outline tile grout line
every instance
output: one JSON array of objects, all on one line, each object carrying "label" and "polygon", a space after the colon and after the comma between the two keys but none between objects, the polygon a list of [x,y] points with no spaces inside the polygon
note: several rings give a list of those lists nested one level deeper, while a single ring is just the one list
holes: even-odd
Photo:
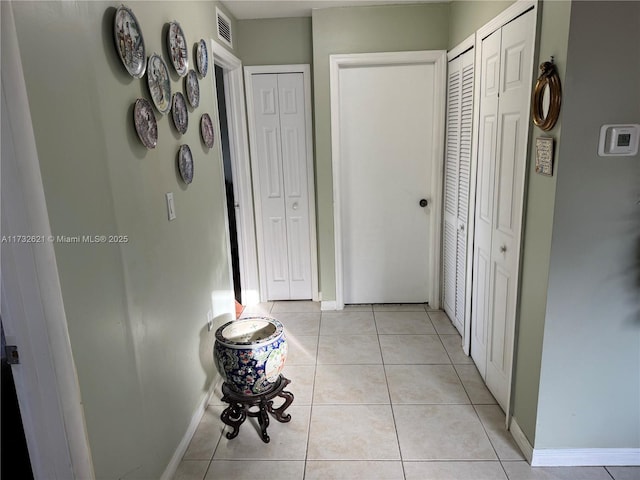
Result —
[{"label": "tile grout line", "polygon": [[305,480],[307,471],[308,460],[310,442],[312,417],[313,415],[315,403],[315,392],[317,375],[318,361],[319,349],[320,331],[322,327],[322,312],[320,315],[320,322],[318,328],[318,333],[316,341],[316,352],[314,366],[314,377],[312,386],[309,417],[307,431],[307,442],[305,450],[304,465],[302,480]]},{"label": "tile grout line", "polygon": [[382,366],[385,377],[385,384],[387,389],[387,393],[389,398],[389,404],[392,416],[393,424],[397,442],[400,459],[400,464],[402,471],[403,479],[406,480],[406,475],[402,452],[395,415],[388,379],[386,367],[382,351],[382,347],[380,341],[380,337],[376,320],[376,315],[374,310],[373,314],[374,320],[374,325],[376,330],[378,345],[380,352],[382,362]]}]

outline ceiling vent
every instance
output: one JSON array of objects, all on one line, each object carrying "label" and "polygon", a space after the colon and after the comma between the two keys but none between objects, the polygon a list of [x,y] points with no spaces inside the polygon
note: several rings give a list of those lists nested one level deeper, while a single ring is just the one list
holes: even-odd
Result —
[{"label": "ceiling vent", "polygon": [[232,37],[231,22],[228,17],[217,8],[216,7],[217,26],[218,38],[224,43],[230,47],[233,47],[232,41]]}]

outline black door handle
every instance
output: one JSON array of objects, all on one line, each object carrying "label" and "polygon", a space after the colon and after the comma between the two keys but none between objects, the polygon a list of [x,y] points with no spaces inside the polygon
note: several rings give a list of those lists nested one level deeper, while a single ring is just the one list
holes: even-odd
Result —
[{"label": "black door handle", "polygon": [[423,198],[419,201],[419,205],[424,208],[425,206],[426,208],[428,204],[428,200]]}]

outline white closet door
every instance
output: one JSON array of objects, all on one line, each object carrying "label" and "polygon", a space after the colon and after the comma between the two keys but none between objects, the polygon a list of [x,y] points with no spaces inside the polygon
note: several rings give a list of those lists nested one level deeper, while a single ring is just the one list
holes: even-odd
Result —
[{"label": "white closet door", "polygon": [[482,43],[479,140],[475,223],[471,354],[489,389],[503,409],[507,412],[510,391],[517,295],[517,287],[524,184],[527,155],[528,117],[532,75],[534,12],[529,12],[519,17],[485,39]]},{"label": "white closet door", "polygon": [[256,147],[259,183],[259,195],[263,244],[258,247],[262,257],[263,273],[266,277],[268,300],[312,299],[309,210],[308,199],[303,74],[253,74],[252,81],[256,138]]},{"label": "white closet door", "polygon": [[532,74],[534,13],[530,12],[502,27],[500,94],[498,124],[499,131],[495,173],[493,225],[491,252],[491,313],[486,378],[486,384],[506,412],[511,382],[519,264],[519,256],[525,174],[527,159],[528,119]]},{"label": "white closet door", "polygon": [[444,241],[444,308],[461,335],[464,335],[467,240],[467,231],[469,199],[473,107],[474,55],[472,49],[449,62],[447,117],[447,149],[445,166]]},{"label": "white closet door", "polygon": [[490,286],[491,242],[493,226],[494,184],[494,173],[496,149],[498,106],[498,97],[500,81],[500,57],[501,29],[488,36],[482,43],[481,70],[481,80],[479,96],[480,108],[476,204],[475,221],[475,235],[473,261],[473,277],[471,323],[471,354],[483,379],[486,375],[486,357],[488,334],[488,327],[490,320]]}]

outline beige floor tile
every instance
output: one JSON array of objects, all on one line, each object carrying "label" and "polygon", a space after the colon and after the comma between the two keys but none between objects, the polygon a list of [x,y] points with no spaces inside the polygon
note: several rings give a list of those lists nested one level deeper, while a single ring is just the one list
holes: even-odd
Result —
[{"label": "beige floor tile", "polygon": [[640,479],[640,466],[629,466],[627,467],[623,466],[621,467],[605,467],[609,472],[614,480],[636,480]]},{"label": "beige floor tile", "polygon": [[402,464],[400,461],[308,461],[305,474],[305,480],[404,480]]},{"label": "beige floor tile", "polygon": [[451,364],[450,359],[437,335],[380,335],[379,339],[385,364]]},{"label": "beige floor tile", "polygon": [[266,302],[244,307],[241,317],[244,317],[254,315],[269,315],[273,307],[273,302]]},{"label": "beige floor tile", "polygon": [[375,321],[377,328],[378,334],[399,334],[420,335],[435,334],[436,332],[426,312],[415,312],[408,311],[404,312],[375,312]]},{"label": "beige floor tile", "polygon": [[351,304],[349,305],[344,305],[344,311],[348,312],[351,311],[363,311],[372,312],[374,307],[370,304]]},{"label": "beige floor tile", "polygon": [[267,432],[270,437],[270,443],[265,443],[261,440],[257,418],[248,418],[241,426],[237,437],[230,440],[226,438],[226,432],[232,430],[225,426],[225,434],[221,438],[214,455],[214,460],[305,460],[311,406],[298,406],[294,404],[285,411],[291,415],[291,422],[281,423],[270,417],[270,422]]},{"label": "beige floor tile", "polygon": [[307,460],[399,460],[400,456],[391,408],[389,405],[357,405],[323,406],[314,406],[311,420]]},{"label": "beige floor tile", "polygon": [[452,365],[385,365],[386,375],[392,402],[396,404],[469,404],[470,401]]},{"label": "beige floor tile", "polygon": [[320,302],[304,301],[275,301],[271,313],[275,314],[285,312],[294,312],[298,313],[305,312],[320,312]]},{"label": "beige floor tile", "polygon": [[482,461],[477,461],[473,462],[404,462],[405,480],[423,480],[427,479],[434,480],[506,480],[507,478],[499,461],[494,461],[488,462]]},{"label": "beige floor tile", "polygon": [[429,312],[428,314],[438,334],[452,334],[459,335],[457,330],[445,312],[441,311],[436,312]]},{"label": "beige floor tile", "polygon": [[286,366],[297,365],[315,365],[316,361],[318,342],[318,336],[297,336],[290,333],[287,337],[288,352],[286,362]]},{"label": "beige floor tile", "polygon": [[475,365],[473,364],[469,364],[463,365],[459,364],[454,366],[472,403],[477,405],[482,404],[487,404],[492,405],[497,403],[493,396],[484,383]]},{"label": "beige floor tile", "polygon": [[440,335],[441,340],[445,347],[447,352],[451,358],[452,363],[457,364],[473,364],[473,359],[465,354],[462,347],[462,341],[460,335],[456,333],[457,334],[451,335]]},{"label": "beige floor tile", "polygon": [[328,404],[390,404],[384,369],[382,365],[319,365],[317,369],[313,401],[313,405]]},{"label": "beige floor tile", "polygon": [[377,333],[372,310],[368,312],[354,311],[346,312],[323,312],[321,317],[320,334],[325,335],[364,334],[375,334]]},{"label": "beige floor tile", "polygon": [[280,321],[284,326],[286,335],[302,335],[307,336],[319,334],[321,312],[311,312],[295,313],[287,312],[271,315]]},{"label": "beige floor tile", "polygon": [[203,480],[209,466],[209,460],[183,460],[179,465],[173,478],[173,480]]},{"label": "beige floor tile", "polygon": [[509,480],[611,480],[611,478],[603,467],[532,467],[525,461],[516,461],[512,462],[506,461],[501,463]]},{"label": "beige floor tile", "polygon": [[373,304],[373,308],[374,312],[391,311],[420,311],[418,312],[426,311],[425,304],[421,304]]},{"label": "beige floor tile", "polygon": [[214,460],[211,464],[205,480],[249,480],[264,479],[303,480],[304,477],[305,461],[266,461],[254,460],[250,461],[242,460]]},{"label": "beige floor tile", "polygon": [[183,457],[183,460],[210,460],[221,436],[224,425],[220,419],[220,415],[226,407],[223,405],[209,405],[206,410],[199,424]]},{"label": "beige floor tile", "polygon": [[299,406],[312,404],[313,393],[315,374],[315,366],[290,365],[288,363],[283,370],[283,375],[292,382],[285,388],[285,391],[291,392],[294,396],[294,401],[293,405]]},{"label": "beige floor tile", "polygon": [[321,335],[319,339],[318,354],[317,360],[318,364],[382,364],[382,359],[377,335],[353,335],[331,336]]},{"label": "beige floor tile", "polygon": [[497,460],[496,455],[475,411],[471,405],[394,405],[393,408],[403,461],[423,460]]},{"label": "beige floor tile", "polygon": [[510,432],[506,430],[505,423],[505,415],[502,410],[498,405],[476,405],[475,409],[500,460],[524,460],[524,457],[515,442]]}]

